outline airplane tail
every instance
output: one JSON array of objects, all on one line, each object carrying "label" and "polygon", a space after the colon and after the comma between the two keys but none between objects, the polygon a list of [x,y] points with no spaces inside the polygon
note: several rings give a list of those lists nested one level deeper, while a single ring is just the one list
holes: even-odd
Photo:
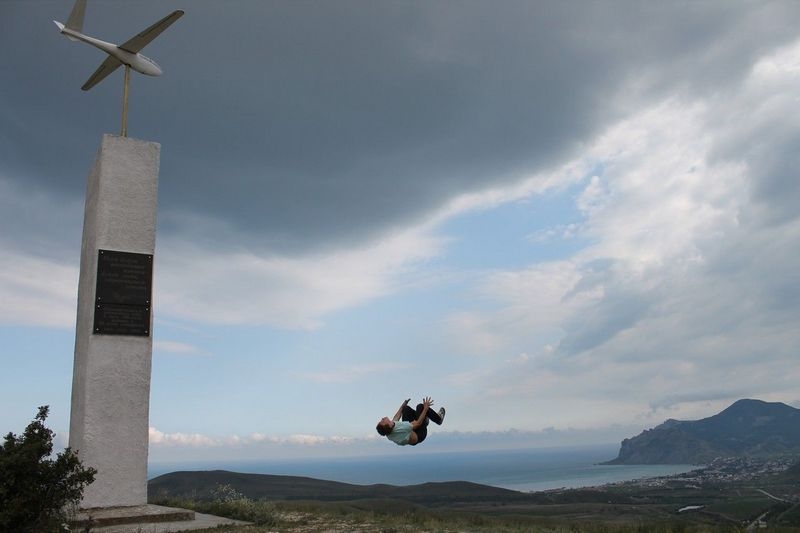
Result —
[{"label": "airplane tail", "polygon": [[[82,29],[84,21],[86,5],[86,0],[76,0],[68,19],[66,25],[54,21],[62,33],[65,27],[70,30],[80,33],[82,33]],[[71,40],[75,41],[79,40],[68,34],[64,34]]]}]

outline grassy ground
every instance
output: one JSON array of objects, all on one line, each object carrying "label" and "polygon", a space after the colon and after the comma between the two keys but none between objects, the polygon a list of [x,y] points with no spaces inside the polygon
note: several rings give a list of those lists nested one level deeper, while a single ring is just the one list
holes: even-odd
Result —
[{"label": "grassy ground", "polygon": [[531,514],[517,514],[509,513],[497,516],[482,513],[420,509],[397,504],[394,509],[388,509],[380,504],[374,504],[381,509],[369,509],[370,505],[355,505],[342,503],[262,502],[242,500],[218,504],[195,504],[183,502],[182,507],[194,506],[195,510],[256,522],[253,526],[209,529],[206,533],[268,533],[376,532],[387,533],[428,532],[454,533],[458,532],[499,533],[543,532],[560,533],[572,532],[605,533],[737,532],[745,529],[736,525],[691,523],[672,515],[651,510],[625,513],[621,508],[606,509],[596,506],[571,505],[567,508]]}]

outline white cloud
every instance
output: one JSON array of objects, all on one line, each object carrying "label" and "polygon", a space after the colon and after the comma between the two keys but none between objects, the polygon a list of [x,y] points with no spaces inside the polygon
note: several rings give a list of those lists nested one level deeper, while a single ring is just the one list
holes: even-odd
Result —
[{"label": "white cloud", "polygon": [[272,436],[272,437],[264,434],[258,433],[254,433],[249,436],[249,440],[254,443],[267,442],[271,442],[275,443],[279,442],[279,438]]},{"label": "white cloud", "polygon": [[599,240],[597,244],[579,257],[584,263],[595,259],[612,259],[619,262],[633,274],[644,275],[649,268],[661,268],[666,262],[698,260],[698,248],[707,240],[735,227],[739,208],[744,197],[744,167],[737,162],[710,161],[713,140],[705,128],[707,116],[715,111],[706,104],[687,104],[679,101],[669,100],[636,115],[606,132],[591,149],[592,157],[603,161],[604,174],[592,178],[578,204],[587,216],[583,231]]},{"label": "white cloud", "polygon": [[208,250],[186,247],[176,244],[167,244],[159,256],[156,282],[159,312],[169,316],[215,324],[265,324],[288,328],[314,329],[321,324],[326,314],[357,305],[392,292],[402,285],[404,273],[418,262],[427,260],[439,253],[440,242],[416,228],[386,236],[379,241],[360,248],[337,250],[312,256],[296,257],[260,256],[253,252],[233,254],[218,254]]},{"label": "white cloud", "polygon": [[358,440],[351,437],[341,436],[325,436],[310,434],[293,434],[286,436],[270,436],[256,432],[244,437],[235,434],[224,436],[213,437],[197,433],[165,433],[153,427],[149,427],[149,444],[159,447],[212,448],[226,447],[234,449],[259,445],[292,446],[314,447],[329,445],[337,446],[350,444]]},{"label": "white cloud", "polygon": [[594,162],[587,159],[578,159],[565,164],[556,169],[550,169],[527,177],[523,177],[515,184],[492,188],[458,195],[446,204],[430,218],[429,224],[434,225],[445,221],[451,218],[468,212],[489,210],[513,202],[528,199],[532,196],[564,188],[572,184],[580,182],[592,168]]},{"label": "white cloud", "polygon": [[559,239],[567,240],[573,238],[580,232],[581,228],[578,224],[573,223],[571,224],[566,224],[539,230],[528,236],[529,241],[537,244]]},{"label": "white cloud", "polygon": [[588,301],[595,301],[603,295],[597,288],[574,294],[569,294],[582,278],[576,264],[570,261],[555,261],[531,266],[527,270],[511,271],[496,271],[487,273],[477,288],[481,299],[497,302],[500,308],[490,313],[482,311],[461,311],[450,315],[445,321],[446,330],[450,332],[454,348],[462,353],[507,358],[521,340],[538,342],[536,352],[563,336],[562,323]]},{"label": "white cloud", "polygon": [[800,77],[800,41],[796,41],[774,51],[770,54],[760,59],[754,64],[748,81],[755,90],[764,89],[769,89],[774,96],[794,96],[794,100],[799,100],[799,96],[793,95],[797,82]]},{"label": "white cloud", "polygon": [[56,260],[39,257],[19,251],[3,248],[0,253],[0,323],[14,325],[29,325],[62,328],[74,327],[77,313],[78,266],[61,263]]},{"label": "white cloud", "polygon": [[398,371],[410,368],[411,365],[395,363],[376,363],[365,365],[355,365],[345,368],[324,372],[313,372],[301,374],[303,378],[316,383],[350,383],[375,374],[384,374]]},{"label": "white cloud", "polygon": [[177,341],[154,340],[153,345],[153,352],[163,352],[184,355],[198,355],[202,353],[195,345]]},{"label": "white cloud", "polygon": [[327,438],[315,435],[301,434],[291,435],[288,439],[289,443],[300,445],[318,445],[327,442]]},{"label": "white cloud", "polygon": [[182,433],[165,433],[153,427],[149,427],[149,442],[151,445],[162,446],[215,447],[222,445],[220,441],[197,433],[190,434]]}]

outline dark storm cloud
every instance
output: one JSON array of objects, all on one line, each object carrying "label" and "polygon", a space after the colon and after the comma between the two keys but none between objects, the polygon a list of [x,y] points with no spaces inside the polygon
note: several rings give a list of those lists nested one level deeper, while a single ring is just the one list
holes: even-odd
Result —
[{"label": "dark storm cloud", "polygon": [[[226,248],[228,235],[236,234],[238,245],[263,245],[294,250],[363,239],[419,216],[456,194],[512,180],[552,164],[633,105],[618,93],[631,78],[643,79],[641,99],[679,85],[687,91],[705,91],[737,81],[762,49],[793,38],[800,11],[791,4],[758,5],[726,2],[652,4],[636,2],[402,2],[194,2],[89,3],[85,31],[119,43],[172,9],[184,8],[188,14],[144,51],[165,67],[162,79],[133,78],[130,135],[162,142],[160,224],[163,231],[194,236],[202,226],[205,237]],[[0,67],[8,76],[0,86],[0,154],[3,177],[51,188],[58,194],[79,198],[101,134],[118,128],[121,75],[113,77],[86,94],[78,89],[104,56],[98,51],[60,37],[50,19],[65,20],[72,2],[11,2],[2,2],[0,46],[11,53],[0,54]]]}]

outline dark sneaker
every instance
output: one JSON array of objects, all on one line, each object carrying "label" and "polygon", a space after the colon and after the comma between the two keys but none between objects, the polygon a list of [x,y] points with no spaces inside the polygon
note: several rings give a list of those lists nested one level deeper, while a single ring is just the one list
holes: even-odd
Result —
[{"label": "dark sneaker", "polygon": [[445,414],[446,412],[444,407],[441,407],[438,412],[440,418],[443,423],[445,416]]}]

